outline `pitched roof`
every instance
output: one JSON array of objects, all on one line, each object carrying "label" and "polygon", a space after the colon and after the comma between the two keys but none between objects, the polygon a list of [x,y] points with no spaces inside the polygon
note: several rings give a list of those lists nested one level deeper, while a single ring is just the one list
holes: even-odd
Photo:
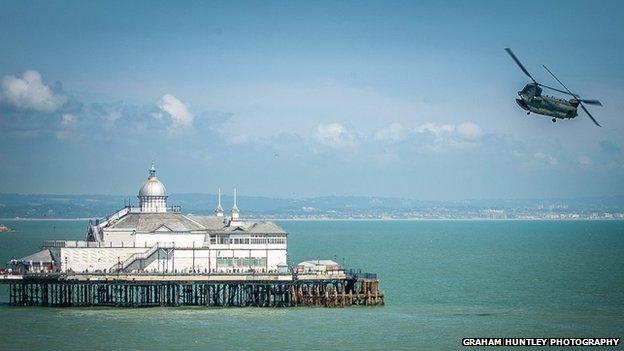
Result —
[{"label": "pitched roof", "polygon": [[53,263],[54,261],[53,257],[49,249],[45,249],[35,253],[21,258],[18,260],[29,262],[27,261],[38,262],[49,263]]},{"label": "pitched roof", "polygon": [[243,221],[239,222],[235,225],[227,226],[223,217],[211,216],[185,215],[181,213],[173,212],[167,212],[163,213],[127,213],[119,219],[109,224],[104,230],[109,229],[117,229],[134,230],[137,232],[149,233],[157,231],[187,232],[196,231],[201,231],[227,233],[238,232],[256,234],[288,234],[283,229],[273,222],[261,221]]},{"label": "pitched roof", "polygon": [[201,224],[194,221],[179,213],[128,213],[117,221],[108,226],[108,228],[117,229],[126,229],[135,230],[138,232],[152,232],[164,226],[174,232],[185,232],[206,229]]},{"label": "pitched roof", "polygon": [[218,230],[223,229],[225,225],[224,221],[224,217],[210,216],[201,216],[189,214],[187,217],[200,224],[210,231],[214,231]]},{"label": "pitched roof", "polygon": [[240,222],[240,224],[226,227],[219,232],[229,233],[236,232],[241,232],[253,234],[286,234],[288,233],[276,224],[272,222],[264,222],[266,221],[256,222],[247,221],[245,222]]},{"label": "pitched roof", "polygon": [[248,232],[253,233],[259,233],[280,234],[286,234],[286,231],[285,231],[275,223],[273,222],[267,222],[261,221],[263,222],[255,222],[248,230]]}]

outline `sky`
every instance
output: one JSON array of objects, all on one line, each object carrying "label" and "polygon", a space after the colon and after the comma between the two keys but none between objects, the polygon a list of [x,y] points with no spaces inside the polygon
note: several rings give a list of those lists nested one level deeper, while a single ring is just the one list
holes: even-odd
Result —
[{"label": "sky", "polygon": [[[218,186],[227,191],[237,186],[240,194],[279,197],[304,197],[338,195],[392,196],[427,200],[494,199],[624,195],[624,2],[565,1],[472,1],[284,2],[0,1],[0,193],[136,194],[152,161],[170,193],[215,193]],[[528,79],[503,51],[510,46],[537,80],[553,87],[557,84],[540,65],[545,64],[574,92],[603,101],[604,107],[588,107],[603,127],[597,128],[582,112],[576,119],[552,123],[549,118],[526,114],[513,101]]]}]

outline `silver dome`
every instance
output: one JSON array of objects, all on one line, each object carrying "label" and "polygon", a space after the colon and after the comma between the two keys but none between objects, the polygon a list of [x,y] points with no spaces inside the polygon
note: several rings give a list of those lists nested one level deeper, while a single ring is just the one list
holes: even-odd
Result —
[{"label": "silver dome", "polygon": [[147,180],[143,184],[139,191],[138,197],[166,197],[166,189],[164,185],[156,176],[156,170],[153,162],[149,170],[149,175]]},{"label": "silver dome", "polygon": [[166,189],[163,183],[155,176],[151,176],[145,181],[139,191],[138,196],[142,197],[147,196],[154,196],[161,197],[166,196]]}]

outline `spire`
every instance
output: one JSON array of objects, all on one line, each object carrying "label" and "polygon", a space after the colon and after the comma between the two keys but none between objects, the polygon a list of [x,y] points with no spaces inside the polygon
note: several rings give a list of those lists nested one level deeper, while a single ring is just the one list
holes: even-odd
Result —
[{"label": "spire", "polygon": [[233,200],[234,200],[233,206],[231,212],[232,212],[232,216],[231,214],[233,220],[237,220],[239,217],[239,210],[237,206],[237,190],[238,189],[234,188],[234,196]]},{"label": "spire", "polygon": [[218,192],[218,204],[216,210],[215,208],[215,213],[217,217],[222,217],[224,216],[224,212],[221,203],[221,192],[219,187]]},{"label": "spire", "polygon": [[154,178],[156,173],[155,165],[153,161],[152,160],[151,166],[149,170],[149,178]]}]

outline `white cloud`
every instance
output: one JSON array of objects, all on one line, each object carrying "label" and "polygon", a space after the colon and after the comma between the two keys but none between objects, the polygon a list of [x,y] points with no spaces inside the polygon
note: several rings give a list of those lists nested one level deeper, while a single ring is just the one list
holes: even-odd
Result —
[{"label": "white cloud", "polygon": [[578,160],[580,166],[586,168],[584,167],[589,167],[593,165],[593,161],[592,160],[589,156],[585,155],[583,155],[579,157]]},{"label": "white cloud", "polygon": [[355,138],[345,127],[338,123],[330,123],[328,124],[322,124],[317,126],[314,135],[314,139],[320,143],[328,146],[335,147],[352,147],[356,145]]},{"label": "white cloud", "polygon": [[61,129],[57,130],[55,133],[56,138],[62,140],[67,139],[78,138],[79,134],[75,132],[75,127],[78,121],[78,119],[76,115],[68,113],[61,114],[61,122],[60,120]]},{"label": "white cloud", "polygon": [[104,113],[103,118],[103,128],[107,130],[107,131],[111,131],[115,127],[116,121],[122,118],[123,116],[121,112],[119,111],[114,110],[112,111],[108,111]]},{"label": "white cloud", "polygon": [[552,155],[546,154],[542,152],[538,152],[534,154],[534,158],[540,162],[542,162],[548,165],[553,166],[558,164],[558,162],[557,158],[553,157]]},{"label": "white cloud", "polygon": [[61,125],[65,127],[67,127],[71,126],[75,124],[77,120],[76,116],[72,114],[69,114],[65,113],[67,114],[63,114],[61,118]]},{"label": "white cloud", "polygon": [[33,70],[29,70],[23,73],[21,77],[10,75],[3,77],[0,86],[0,101],[18,109],[25,110],[31,110],[45,112],[53,112],[63,105],[67,100],[66,96],[59,94],[55,94],[49,86],[45,85],[39,72]]},{"label": "white cloud", "polygon": [[375,139],[380,141],[389,142],[398,142],[404,140],[406,136],[405,129],[401,124],[397,123],[393,123],[383,128],[378,130],[375,134]]},{"label": "white cloud", "polygon": [[[166,94],[158,101],[157,105],[159,109],[171,118],[174,123],[181,125],[187,126],[192,124],[194,119],[194,115],[190,112],[186,105],[173,95],[169,94]],[[153,114],[153,116],[158,118],[162,117],[162,114]]]},{"label": "white cloud", "polygon": [[418,126],[413,130],[417,133],[422,134],[428,133],[433,135],[437,137],[442,137],[450,135],[455,131],[455,126],[451,124],[447,124],[439,125],[435,123],[429,122]]},{"label": "white cloud", "polygon": [[415,133],[425,136],[429,135],[429,140],[426,145],[429,148],[437,150],[449,147],[456,148],[465,148],[474,146],[481,136],[483,134],[481,129],[477,124],[470,122],[463,122],[458,125],[452,124],[438,124],[430,122],[419,125],[414,130]]},{"label": "white cloud", "polygon": [[457,126],[457,132],[459,136],[465,140],[473,141],[478,139],[482,136],[482,131],[480,127],[476,124],[472,122],[463,122]]}]

